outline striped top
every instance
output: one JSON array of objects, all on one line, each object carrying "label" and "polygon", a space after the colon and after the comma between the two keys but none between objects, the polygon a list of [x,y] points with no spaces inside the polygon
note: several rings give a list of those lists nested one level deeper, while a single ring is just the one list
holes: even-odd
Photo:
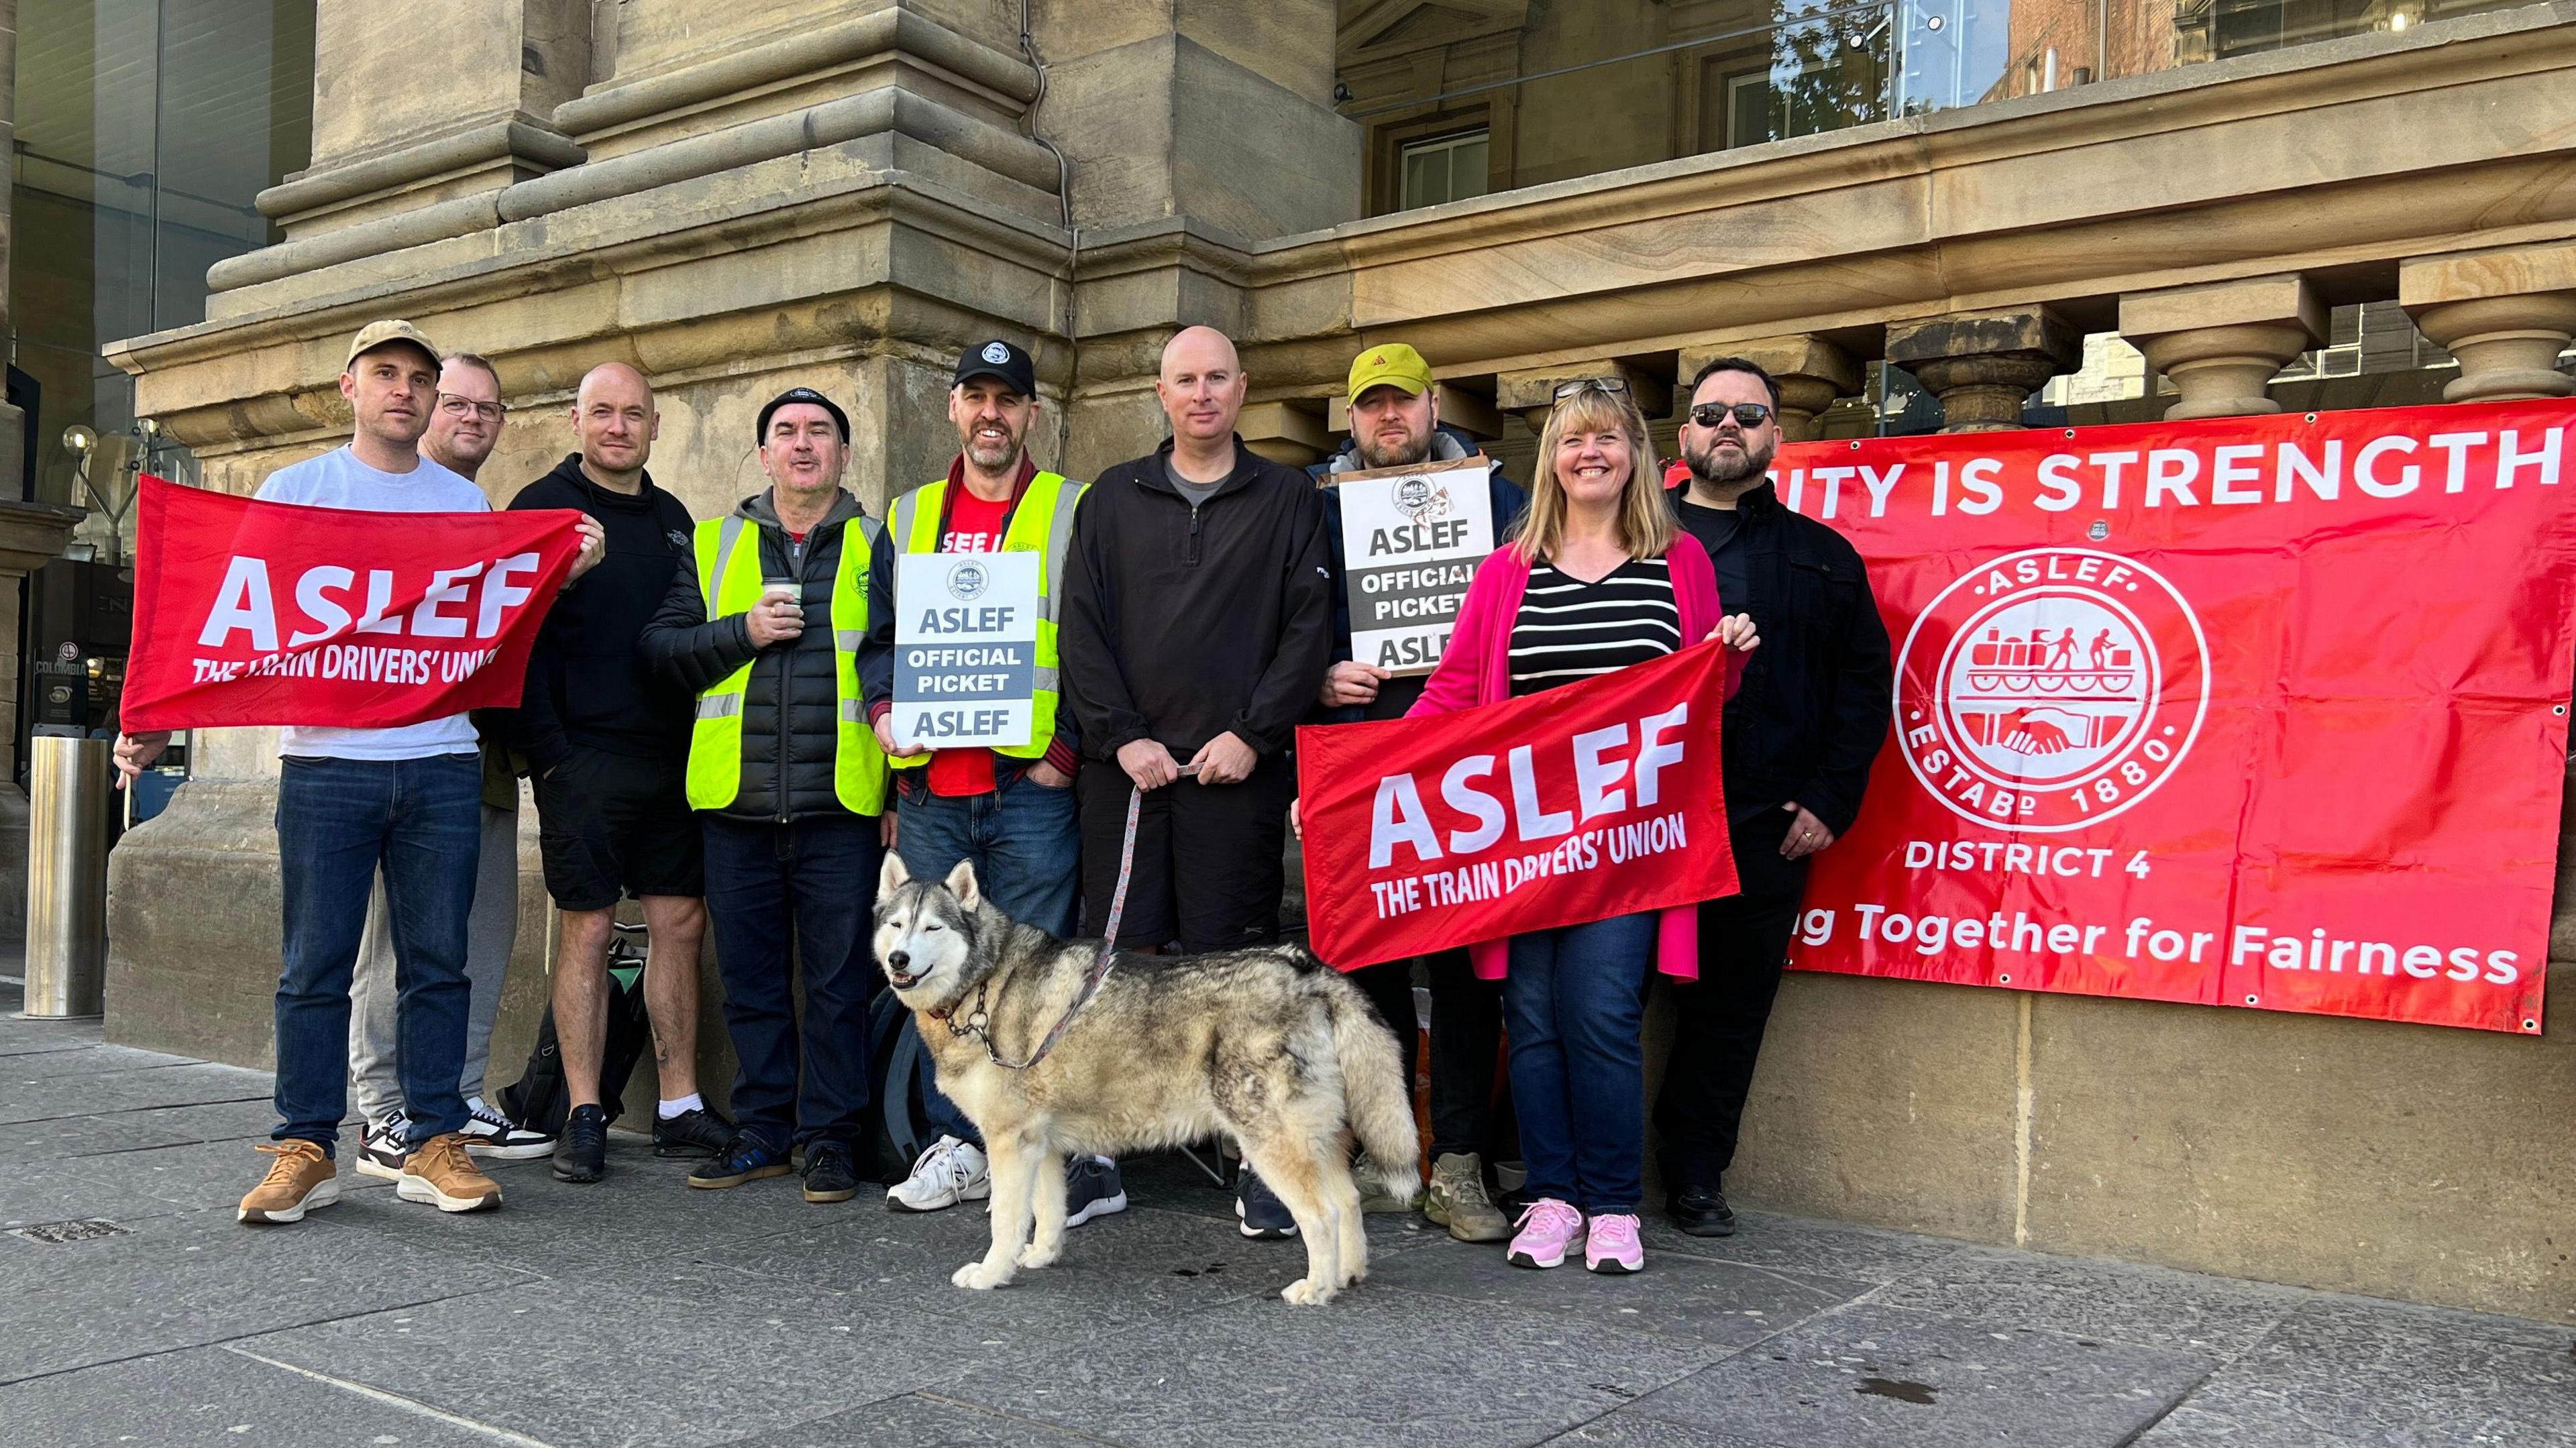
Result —
[{"label": "striped top", "polygon": [[1597,582],[1586,583],[1546,563],[1533,564],[1510,639],[1511,696],[1520,697],[1674,653],[1682,644],[1678,609],[1666,558],[1632,559]]}]

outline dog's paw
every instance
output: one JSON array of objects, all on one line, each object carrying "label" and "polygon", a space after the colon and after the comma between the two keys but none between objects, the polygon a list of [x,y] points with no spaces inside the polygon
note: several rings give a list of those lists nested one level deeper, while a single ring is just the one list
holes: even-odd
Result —
[{"label": "dog's paw", "polygon": [[1329,1286],[1317,1287],[1308,1279],[1299,1279],[1282,1290],[1281,1297],[1284,1302],[1291,1305],[1322,1305],[1330,1302],[1335,1294],[1336,1289]]},{"label": "dog's paw", "polygon": [[1019,1253],[1017,1263],[1020,1268],[1041,1269],[1053,1265],[1061,1257],[1061,1245],[1043,1245],[1033,1242]]},{"label": "dog's paw", "polygon": [[990,1268],[980,1259],[959,1268],[952,1276],[952,1284],[975,1291],[989,1290],[1006,1284],[1011,1280],[1012,1272],[1010,1268]]}]

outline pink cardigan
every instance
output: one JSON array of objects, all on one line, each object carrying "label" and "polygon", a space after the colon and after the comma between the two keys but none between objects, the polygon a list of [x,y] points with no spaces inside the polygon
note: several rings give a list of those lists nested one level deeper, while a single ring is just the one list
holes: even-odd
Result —
[{"label": "pink cardigan", "polygon": [[[1489,556],[1475,574],[1441,661],[1405,717],[1450,713],[1510,698],[1510,640],[1531,570],[1508,543]],[[1697,539],[1678,529],[1667,556],[1685,648],[1705,637],[1723,616],[1713,568]],[[1662,973],[1682,979],[1697,979],[1697,906],[1681,906],[1660,911],[1657,966]],[[1482,979],[1502,979],[1508,971],[1507,937],[1469,946],[1474,971]],[[1742,655],[1730,655],[1729,694],[1740,684]]]}]

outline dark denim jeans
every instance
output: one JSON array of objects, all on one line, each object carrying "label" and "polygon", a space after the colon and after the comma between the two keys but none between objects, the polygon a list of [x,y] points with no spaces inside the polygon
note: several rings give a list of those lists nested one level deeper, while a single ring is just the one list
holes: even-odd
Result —
[{"label": "dark denim jeans", "polygon": [[[845,815],[780,824],[739,820],[705,813],[706,897],[725,994],[725,1018],[739,1064],[730,1104],[742,1131],[775,1150],[827,1137],[855,1147],[863,1137],[870,1096],[867,1033],[875,967],[868,933],[883,851],[878,817]],[[792,995],[791,971],[802,978],[802,1026]]]},{"label": "dark denim jeans", "polygon": [[470,988],[465,971],[467,928],[476,886],[480,841],[482,776],[478,755],[467,753],[394,761],[289,756],[282,763],[276,810],[283,898],[283,965],[275,1000],[277,1140],[305,1138],[332,1152],[347,1106],[352,978],[375,878],[381,867],[396,965],[396,1066],[414,1144],[463,1128],[468,1116],[459,1087],[466,1040]]},{"label": "dark denim jeans", "polygon": [[[972,860],[981,889],[1006,915],[1064,938],[1074,933],[1079,895],[1080,836],[1073,787],[1047,788],[1022,774],[1000,779],[995,792],[974,796],[934,796],[924,788],[905,791],[899,803],[898,851],[908,872],[919,878],[942,878],[962,860]],[[931,1060],[925,1051],[919,1069],[926,1117],[932,1130],[974,1143],[981,1140],[964,1114],[936,1089]]]},{"label": "dark denim jeans", "polygon": [[1512,937],[1503,994],[1513,1098],[1528,1175],[1526,1195],[1565,1200],[1588,1214],[1636,1212],[1642,1199],[1644,1001],[1657,947],[1657,916],[1645,913]]}]

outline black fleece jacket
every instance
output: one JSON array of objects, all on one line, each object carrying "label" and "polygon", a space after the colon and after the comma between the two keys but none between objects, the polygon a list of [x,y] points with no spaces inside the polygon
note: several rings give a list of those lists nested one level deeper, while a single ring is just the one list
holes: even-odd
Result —
[{"label": "black fleece jacket", "polygon": [[1263,757],[1284,753],[1319,687],[1331,655],[1332,617],[1329,559],[1319,490],[1302,471],[1261,458],[1236,439],[1237,467],[1205,503],[1193,507],[1168,481],[1169,440],[1152,455],[1106,470],[1084,496],[1072,531],[1059,624],[1060,667],[1088,757],[1110,761],[1125,743],[1153,737],[1183,763],[1211,738],[1230,730]]},{"label": "black fleece jacket", "polygon": [[602,522],[607,550],[601,562],[554,600],[531,651],[520,707],[504,712],[503,739],[539,773],[552,769],[578,748],[651,758],[679,758],[689,746],[692,700],[648,668],[636,645],[668,589],[674,564],[690,557],[692,520],[685,506],[645,476],[639,494],[630,496],[597,485],[583,473],[579,454],[571,454],[549,474],[523,489],[510,504],[512,510],[575,508]]},{"label": "black fleece jacket", "polygon": [[655,672],[694,697],[747,663],[753,664],[744,703],[742,785],[733,803],[717,812],[729,818],[777,823],[850,814],[837,797],[838,689],[830,605],[844,540],[851,529],[877,530],[853,496],[843,490],[822,522],[798,546],[782,528],[767,491],[745,499],[734,511],[757,527],[763,579],[799,579],[805,627],[798,638],[755,649],[743,614],[710,620],[693,559],[682,561],[640,643],[644,656]]}]

